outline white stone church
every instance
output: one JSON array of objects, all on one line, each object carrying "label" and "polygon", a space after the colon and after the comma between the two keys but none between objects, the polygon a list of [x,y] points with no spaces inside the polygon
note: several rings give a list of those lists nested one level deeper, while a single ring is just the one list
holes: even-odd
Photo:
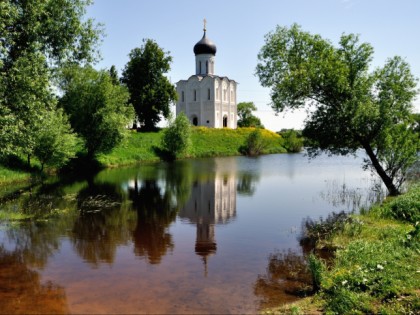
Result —
[{"label": "white stone church", "polygon": [[204,19],[204,34],[201,40],[195,44],[194,48],[195,60],[195,75],[190,76],[187,80],[180,80],[176,85],[178,96],[178,101],[176,105],[176,115],[183,111],[189,119],[192,125],[216,128],[237,128],[237,104],[236,100],[237,82],[228,78],[229,77],[214,75],[215,63],[216,47],[214,43],[206,37],[206,22]]}]

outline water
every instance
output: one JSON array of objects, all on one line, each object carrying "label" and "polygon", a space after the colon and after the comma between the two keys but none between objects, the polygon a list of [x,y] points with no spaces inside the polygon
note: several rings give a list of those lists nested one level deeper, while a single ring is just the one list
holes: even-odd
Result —
[{"label": "water", "polygon": [[58,213],[54,219],[20,224],[0,222],[0,313],[212,313],[254,313],[262,308],[296,300],[304,284],[308,282],[307,276],[298,272],[305,267],[304,253],[297,240],[302,222],[307,216],[315,219],[341,210],[356,211],[374,201],[375,194],[369,192],[377,186],[375,178],[361,168],[362,158],[322,156],[309,162],[303,154],[262,156],[257,158],[235,157],[192,160],[107,170],[92,178],[64,183],[53,182],[25,192],[21,198],[3,202],[0,207],[9,211],[29,211]]}]

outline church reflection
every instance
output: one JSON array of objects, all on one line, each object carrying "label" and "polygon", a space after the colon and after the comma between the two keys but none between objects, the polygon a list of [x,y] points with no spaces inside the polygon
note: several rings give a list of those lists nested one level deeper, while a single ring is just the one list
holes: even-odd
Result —
[{"label": "church reflection", "polygon": [[227,168],[226,165],[222,168],[217,164],[217,160],[215,160],[214,172],[212,176],[199,180],[194,181],[191,193],[191,197],[180,210],[179,217],[188,221],[196,225],[196,235],[195,252],[202,258],[205,268],[205,275],[207,275],[207,266],[208,258],[216,253],[217,247],[215,232],[216,225],[227,224],[236,218],[236,165],[233,159],[231,164]]}]

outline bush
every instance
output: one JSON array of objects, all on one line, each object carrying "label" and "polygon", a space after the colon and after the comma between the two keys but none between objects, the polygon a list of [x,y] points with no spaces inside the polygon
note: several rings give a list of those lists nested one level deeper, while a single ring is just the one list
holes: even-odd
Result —
[{"label": "bush", "polygon": [[416,185],[409,190],[406,194],[394,199],[382,207],[374,210],[382,217],[387,218],[392,218],[397,220],[404,221],[415,224],[416,222],[420,222],[420,185]]},{"label": "bush", "polygon": [[302,151],[303,145],[303,138],[294,130],[292,129],[281,133],[281,135],[284,139],[284,146],[287,150],[288,152],[293,153],[297,153]]},{"label": "bush", "polygon": [[347,213],[343,211],[337,213],[333,212],[328,215],[327,219],[320,218],[317,222],[309,218],[305,219],[302,224],[302,233],[299,240],[301,244],[310,244],[315,245],[315,243],[321,240],[326,240],[330,238],[333,234],[338,233],[343,231],[347,222],[351,220]]},{"label": "bush", "polygon": [[167,159],[174,159],[181,154],[186,154],[191,144],[191,128],[190,123],[188,119],[184,113],[180,113],[182,114],[177,115],[176,119],[170,123],[169,127],[165,130],[163,135],[162,142],[163,151],[167,153]]},{"label": "bush", "polygon": [[241,147],[241,152],[246,155],[251,156],[256,156],[262,154],[263,150],[268,146],[268,144],[263,137],[260,129],[256,129],[250,133],[246,139],[244,146]]}]

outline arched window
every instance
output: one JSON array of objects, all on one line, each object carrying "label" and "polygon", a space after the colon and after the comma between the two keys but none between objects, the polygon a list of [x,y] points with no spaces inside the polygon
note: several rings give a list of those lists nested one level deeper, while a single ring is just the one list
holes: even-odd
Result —
[{"label": "arched window", "polygon": [[203,73],[202,72],[202,64],[200,60],[199,65],[199,74]]},{"label": "arched window", "polygon": [[184,91],[182,91],[182,96],[181,97],[183,103],[185,100],[184,95]]},{"label": "arched window", "polygon": [[228,125],[228,117],[225,115],[223,118],[223,126],[225,129]]},{"label": "arched window", "polygon": [[206,74],[208,74],[208,61],[206,61]]},{"label": "arched window", "polygon": [[211,94],[210,87],[207,92],[208,92],[208,100],[212,99],[211,98]]},{"label": "arched window", "polygon": [[198,91],[194,90],[194,101],[197,101],[197,92]]}]

